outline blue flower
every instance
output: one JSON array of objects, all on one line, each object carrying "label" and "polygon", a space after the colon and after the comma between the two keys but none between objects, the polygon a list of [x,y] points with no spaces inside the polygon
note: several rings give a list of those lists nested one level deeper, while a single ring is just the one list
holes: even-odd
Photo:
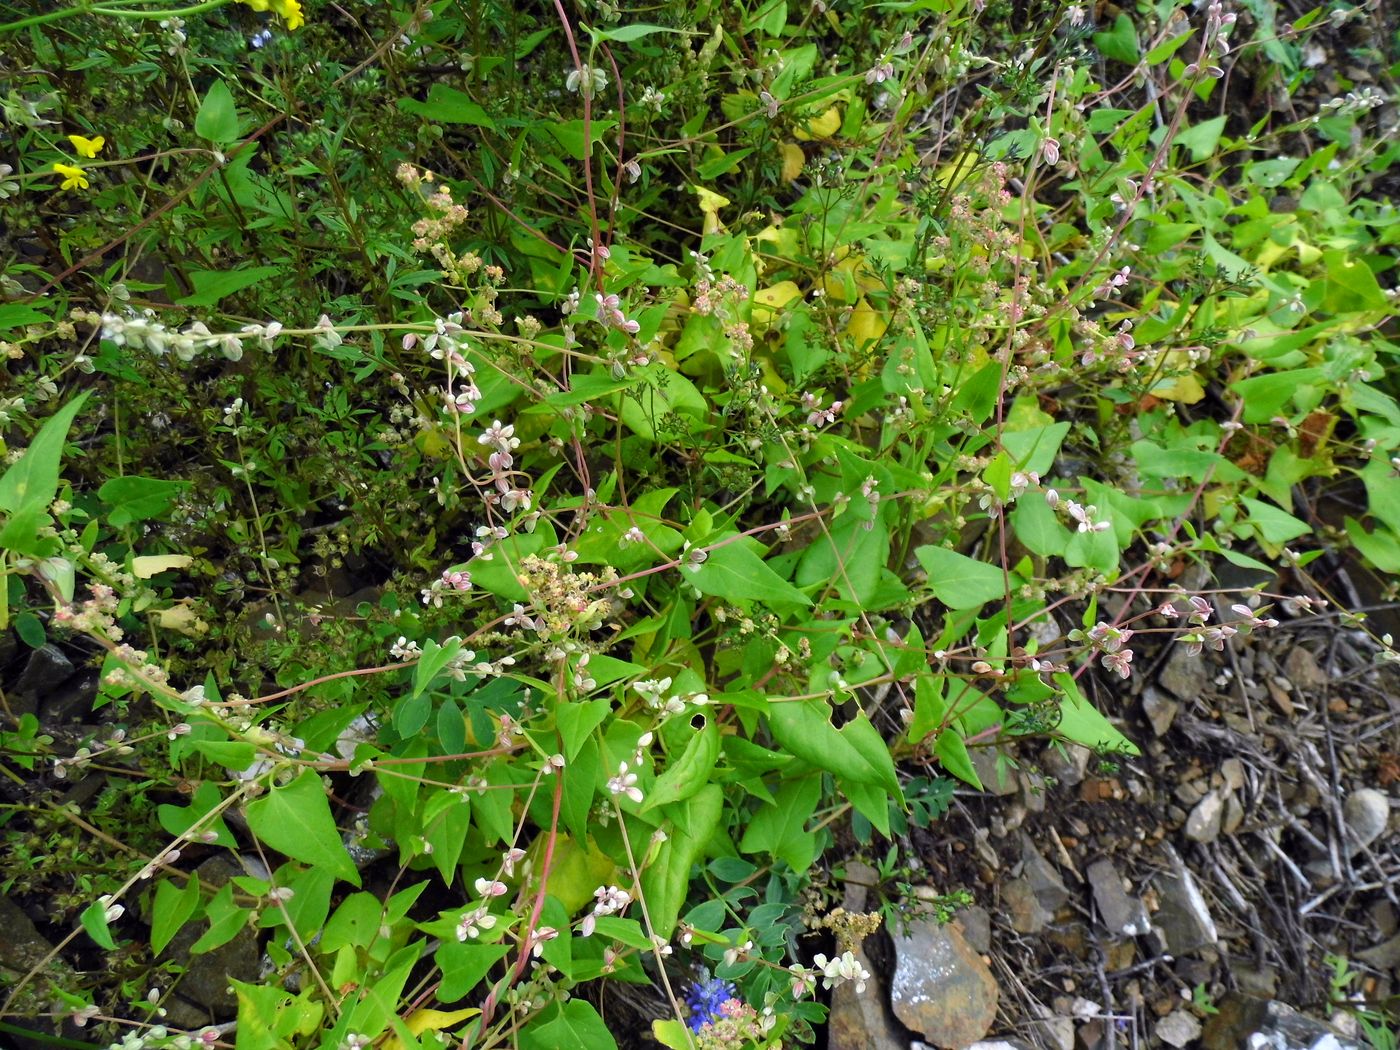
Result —
[{"label": "blue flower", "polygon": [[686,1004],[690,1011],[689,1026],[692,1031],[697,1032],[707,1023],[721,1018],[720,1008],[723,1003],[736,997],[736,988],[732,982],[706,976],[704,980],[692,982],[691,988],[686,998]]}]

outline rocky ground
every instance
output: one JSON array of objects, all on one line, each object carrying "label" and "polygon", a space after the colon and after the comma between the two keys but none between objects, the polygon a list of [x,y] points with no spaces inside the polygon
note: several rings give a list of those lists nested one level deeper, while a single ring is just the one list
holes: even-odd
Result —
[{"label": "rocky ground", "polygon": [[[950,814],[912,844],[929,887],[940,893],[968,889],[976,901],[945,928],[923,920],[869,939],[863,951],[875,979],[863,997],[842,990],[833,1003],[829,1050],[919,1050],[921,1046],[1074,1050],[1202,1046],[1212,1050],[1393,1046],[1358,1022],[1357,1011],[1394,1018],[1400,953],[1400,840],[1389,830],[1400,769],[1400,668],[1375,668],[1373,643],[1334,614],[1283,616],[1280,627],[1223,653],[1192,657],[1180,646],[1165,649],[1129,689],[1096,698],[1142,746],[1142,758],[1105,763],[1079,748],[1010,753],[1014,771],[987,749],[976,758],[991,793],[959,792]],[[861,907],[874,871],[856,864],[848,872],[847,907]]]}]

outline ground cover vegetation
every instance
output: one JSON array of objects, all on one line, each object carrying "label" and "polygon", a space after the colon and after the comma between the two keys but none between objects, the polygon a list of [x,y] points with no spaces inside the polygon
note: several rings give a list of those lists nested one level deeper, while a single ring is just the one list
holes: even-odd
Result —
[{"label": "ground cover vegetation", "polygon": [[[779,1047],[811,1042],[831,986],[864,979],[851,939],[911,909],[901,837],[944,813],[956,782],[981,786],[972,754],[1024,736],[1087,744],[1107,759],[1136,751],[1117,724],[1116,685],[1160,645],[1219,649],[1332,601],[1324,568],[1346,558],[1390,601],[1400,567],[1400,371],[1396,371],[1395,26],[1343,0],[1293,10],[1266,0],[1128,5],[954,0],[578,3],[85,0],[55,5],[0,4],[5,366],[0,609],[13,661],[49,645],[97,671],[67,722],[5,695],[0,886],[44,912],[55,957],[7,975],[2,1023],[47,1021],[70,1045],[292,1047],[606,1047],[640,1038],[614,1022],[648,1008],[667,1047]],[[237,1016],[186,1030],[166,1019],[189,963],[253,929],[266,962],[262,981],[235,981]],[[831,868],[860,853],[891,874],[870,916],[834,914]],[[1321,40],[1375,75],[1333,97],[1310,52]],[[239,873],[217,885],[195,870],[222,855]],[[1379,662],[1397,651],[1355,611]],[[1284,588],[1241,586],[1251,570]]]}]

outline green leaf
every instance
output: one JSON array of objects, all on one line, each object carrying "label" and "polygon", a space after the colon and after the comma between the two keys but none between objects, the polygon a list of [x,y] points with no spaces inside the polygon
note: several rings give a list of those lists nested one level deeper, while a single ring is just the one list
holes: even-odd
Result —
[{"label": "green leaf", "polygon": [[204,933],[191,947],[192,954],[202,954],[216,949],[232,940],[247,924],[252,912],[237,905],[233,900],[234,886],[231,882],[223,885],[208,903],[205,912],[210,925]]},{"label": "green leaf", "polygon": [[594,1006],[584,998],[574,998],[563,1004],[556,1004],[546,1009],[520,1032],[519,1043],[521,1050],[616,1050],[617,1044]]},{"label": "green leaf", "polygon": [[[975,609],[988,601],[1006,597],[1007,582],[1000,567],[976,560],[952,550],[926,545],[915,549],[915,556],[927,573],[930,587],[934,595],[950,609],[959,610]],[[1013,592],[1017,584],[1014,575],[1010,581]]]},{"label": "green leaf", "polygon": [[116,951],[116,946],[109,929],[106,914],[108,905],[99,900],[89,905],[81,914],[80,919],[81,924],[93,941],[103,948],[109,951]]},{"label": "green leaf", "polygon": [[798,874],[804,873],[814,861],[820,846],[820,838],[805,827],[813,816],[821,795],[821,774],[810,774],[800,778],[786,780],[776,792],[774,803],[760,806],[745,827],[737,848],[746,853],[766,852],[785,862]]},{"label": "green leaf", "polygon": [[600,697],[590,701],[562,703],[556,708],[556,720],[558,729],[564,744],[564,752],[567,760],[572,761],[594,730],[607,716],[612,708],[609,697]]},{"label": "green leaf", "polygon": [[197,875],[191,875],[183,888],[177,888],[173,881],[166,879],[157,884],[152,912],[151,937],[151,948],[154,955],[159,955],[183,926],[196,912],[201,899],[200,884]]},{"label": "green leaf", "polygon": [[[158,821],[164,830],[174,836],[182,836],[220,803],[222,796],[216,784],[205,779],[195,790],[188,807],[181,807],[169,804],[160,804],[157,809]],[[211,843],[235,850],[238,844],[221,817],[200,824],[200,829],[213,831],[215,836]]]},{"label": "green leaf", "polygon": [[1190,151],[1192,162],[1199,163],[1212,155],[1215,151],[1226,123],[1226,116],[1218,116],[1183,129],[1173,138],[1173,143]]},{"label": "green leaf", "polygon": [[680,757],[671,762],[649,791],[641,808],[643,814],[659,806],[667,805],[691,797],[707,783],[713,773],[720,751],[720,734],[717,725],[707,715],[701,714],[705,724],[692,736]]},{"label": "green leaf", "polygon": [[1107,720],[1083,695],[1071,674],[1058,672],[1053,677],[1064,693],[1061,703],[1061,718],[1057,728],[1060,735],[1073,742],[1081,744],[1099,752],[1140,755],[1140,750]]},{"label": "green leaf", "polygon": [[935,753],[942,765],[947,771],[980,791],[983,786],[967,751],[963,737],[955,729],[947,728],[940,733],[935,743]]},{"label": "green leaf", "polygon": [[194,131],[203,139],[218,144],[232,143],[239,138],[239,123],[233,96],[225,81],[215,80],[202,102],[194,123]]},{"label": "green leaf", "polygon": [[189,306],[212,306],[241,290],[282,274],[282,268],[275,266],[261,266],[235,270],[208,271],[198,270],[189,272],[188,276],[195,289],[193,293],[176,300],[177,304]]},{"label": "green leaf", "polygon": [[52,316],[29,305],[14,303],[0,304],[0,335],[33,324],[51,324],[55,320]]},{"label": "green leaf", "polygon": [[496,125],[486,111],[466,93],[439,81],[431,84],[426,102],[405,98],[398,100],[398,107],[403,111],[423,117],[431,121],[450,124],[464,124],[494,130]]},{"label": "green leaf", "polygon": [[15,513],[26,508],[39,508],[47,519],[46,508],[56,497],[63,449],[72,421],[90,393],[84,391],[46,421],[19,459],[13,463],[0,479],[0,511]]},{"label": "green leaf", "polygon": [[691,867],[702,855],[705,845],[718,826],[724,805],[723,793],[719,785],[709,784],[691,798],[678,804],[686,809],[684,828],[679,821],[673,825],[653,860],[642,873],[642,887],[648,905],[653,931],[661,937],[669,939],[674,929],[689,886]]},{"label": "green leaf", "polygon": [[165,514],[188,486],[186,482],[134,476],[125,476],[111,479],[101,486],[97,494],[110,508],[107,515],[108,521],[113,527],[119,528]]},{"label": "green leaf", "polygon": [[[703,593],[728,599],[757,599],[768,603],[783,602],[811,606],[811,600],[779,575],[749,546],[756,541],[745,538],[710,549],[705,561],[698,566],[685,566],[682,571],[684,579]],[[735,534],[731,531],[717,538],[718,543]]]},{"label": "green leaf", "polygon": [[320,949],[327,953],[334,953],[347,946],[367,948],[378,938],[384,918],[384,907],[377,897],[368,893],[353,893],[341,903],[325,926]]},{"label": "green leaf", "polygon": [[630,42],[657,33],[683,33],[683,30],[652,24],[639,23],[608,30],[598,30],[590,28],[590,32],[596,39],[623,42]]},{"label": "green leaf", "polygon": [[[454,637],[449,639],[445,645],[440,645],[432,639],[427,639],[423,644],[421,656],[415,666],[412,697],[418,698],[433,685],[436,679],[459,653],[462,647],[461,638]],[[426,723],[426,714],[423,722],[419,722],[417,729]]]},{"label": "green leaf", "polygon": [[247,820],[250,828],[264,844],[304,863],[322,867],[356,886],[360,885],[359,873],[343,846],[320,777],[308,769],[288,785],[273,788],[268,795],[247,805]]},{"label": "green leaf", "polygon": [[802,701],[769,704],[768,722],[775,739],[788,751],[812,765],[855,782],[880,784],[893,794],[898,792],[898,780],[886,745],[867,717],[862,714],[838,731],[830,722],[831,709],[827,700],[814,699]]},{"label": "green leaf", "polygon": [[1282,510],[1268,503],[1242,496],[1241,502],[1248,511],[1247,524],[1253,528],[1264,541],[1274,544],[1285,543],[1290,540],[1312,532],[1313,527]]},{"label": "green leaf", "polygon": [[444,1003],[453,1003],[465,997],[485,978],[491,967],[509,952],[509,946],[447,942],[440,946],[434,958],[444,976],[437,993],[438,1000]]},{"label": "green leaf", "polygon": [[1105,57],[1129,65],[1134,65],[1138,62],[1140,49],[1134,24],[1127,14],[1119,13],[1111,30],[1095,33],[1092,38],[1095,45]]}]

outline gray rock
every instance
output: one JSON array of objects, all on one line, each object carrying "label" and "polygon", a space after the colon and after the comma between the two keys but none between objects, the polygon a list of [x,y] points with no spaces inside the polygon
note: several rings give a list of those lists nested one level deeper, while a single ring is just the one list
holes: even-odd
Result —
[{"label": "gray rock", "polygon": [[1381,971],[1400,969],[1400,935],[1395,935],[1377,945],[1357,953],[1357,959]]},{"label": "gray rock", "polygon": [[1244,815],[1244,806],[1236,794],[1228,794],[1225,800],[1225,806],[1221,824],[1221,833],[1227,836],[1231,836],[1235,834],[1243,823]]},{"label": "gray rock", "polygon": [[1326,1024],[1298,1013],[1293,1008],[1275,1000],[1265,1000],[1246,995],[1232,994],[1224,997],[1216,1004],[1218,1011],[1205,1024],[1200,1045],[1207,1050],[1336,1050],[1363,1050],[1358,1042],[1340,1035]]},{"label": "gray rock", "polygon": [[1086,877],[1089,882],[1102,919],[1106,927],[1118,936],[1137,936],[1149,932],[1150,925],[1146,909],[1141,901],[1128,895],[1123,886],[1123,880],[1111,861],[1105,858],[1096,861],[1087,868]]},{"label": "gray rock", "polygon": [[1400,915],[1389,901],[1384,899],[1379,899],[1371,904],[1368,909],[1368,914],[1380,934],[1387,937],[1400,932]]},{"label": "gray rock", "polygon": [[71,676],[41,699],[39,716],[44,725],[60,725],[83,722],[91,715],[100,684],[100,677],[97,671],[82,671]]},{"label": "gray rock", "polygon": [[954,922],[960,926],[969,945],[979,954],[987,954],[991,949],[991,920],[987,909],[974,905],[959,909],[954,918]]},{"label": "gray rock", "polygon": [[1184,645],[1174,645],[1159,675],[1158,681],[1160,685],[1181,700],[1190,702],[1200,699],[1207,691],[1210,675],[1204,656],[1190,654]]},{"label": "gray rock", "polygon": [[1142,701],[1145,713],[1156,737],[1162,737],[1167,733],[1180,709],[1180,704],[1153,685],[1148,685],[1143,692]]},{"label": "gray rock", "polygon": [[[7,994],[36,967],[43,966],[9,1004],[10,1015],[16,1018],[37,1018],[49,1012],[56,997],[55,989],[70,990],[81,985],[74,969],[56,953],[50,958],[53,946],[38,930],[27,914],[7,896],[0,895],[0,987],[7,988]],[[56,1026],[46,1018],[34,1026],[50,1036],[56,1034]]]},{"label": "gray rock", "polygon": [[1069,786],[1078,785],[1083,779],[1093,753],[1091,749],[1079,744],[1055,742],[1048,745],[1042,752],[1040,758],[1040,765],[1045,775],[1056,779],[1059,783]]},{"label": "gray rock", "polygon": [[[231,978],[251,983],[258,982],[261,974],[261,956],[256,931],[245,925],[231,941],[209,952],[193,955],[189,950],[204,932],[200,924],[191,924],[181,929],[162,954],[187,968],[175,989],[190,1005],[207,1012],[212,1021],[226,1021],[236,1018],[238,1003],[230,985]],[[203,862],[194,872],[205,885],[218,887],[244,872],[223,855],[216,855]]]},{"label": "gray rock", "polygon": [[973,747],[968,752],[973,766],[985,790],[994,795],[1003,796],[1015,793],[1018,789],[1016,770],[999,749],[992,747]]},{"label": "gray rock", "polygon": [[860,861],[848,861],[844,864],[845,876],[842,906],[849,912],[864,912],[870,889],[879,884],[879,875],[872,866]]},{"label": "gray rock", "polygon": [[1175,1048],[1183,1048],[1200,1037],[1202,1030],[1202,1026],[1195,1016],[1183,1009],[1177,1009],[1158,1022],[1155,1028],[1155,1034],[1164,1043]]},{"label": "gray rock", "polygon": [[1221,762],[1220,773],[1231,791],[1239,791],[1244,788],[1246,780],[1246,774],[1243,762],[1239,758],[1233,757]]},{"label": "gray rock", "polygon": [[963,1048],[985,1037],[995,1020],[1000,989],[988,968],[954,924],[942,926],[926,919],[911,923],[906,935],[891,932],[897,963],[889,995],[895,1015],[906,1026],[937,1047]]},{"label": "gray rock", "polygon": [[1390,814],[1389,800],[1387,794],[1372,788],[1363,788],[1351,793],[1344,802],[1343,814],[1347,828],[1348,852],[1354,853],[1375,841],[1386,829]]},{"label": "gray rock", "polygon": [[1029,879],[1023,877],[1008,881],[1001,888],[1001,900],[1012,928],[1020,933],[1039,934],[1055,917],[1042,906]]},{"label": "gray rock", "polygon": [[39,699],[54,691],[74,673],[75,667],[58,646],[48,643],[31,653],[23,671],[10,694],[12,709],[16,714],[36,713]]},{"label": "gray rock", "polygon": [[1050,1015],[1030,1024],[1031,1030],[1037,1034],[1036,1042],[1047,1050],[1074,1050],[1075,1040],[1075,1024],[1071,1017]]},{"label": "gray rock", "polygon": [[1189,869],[1172,853],[1171,858],[1175,873],[1163,881],[1159,889],[1161,905],[1155,916],[1156,925],[1161,930],[1167,951],[1174,956],[1183,955],[1217,943],[1218,933],[1207,905]]},{"label": "gray rock", "polygon": [[1301,646],[1293,646],[1285,659],[1284,674],[1297,691],[1304,692],[1322,691],[1328,684],[1328,677],[1319,665],[1315,656],[1311,651]]},{"label": "gray rock", "polygon": [[1213,790],[1200,800],[1191,811],[1184,826],[1184,835],[1190,840],[1201,843],[1210,843],[1218,837],[1221,830],[1225,806],[1224,796]]},{"label": "gray rock", "polygon": [[1056,869],[1036,848],[1029,836],[1023,834],[1021,838],[1022,858],[1024,873],[1042,907],[1053,914],[1070,899],[1070,893]]},{"label": "gray rock", "polygon": [[[965,1050],[1030,1050],[1027,1044],[1017,1041],[996,1039],[976,1042],[965,1048]],[[910,1050],[927,1050],[924,1043],[915,1043]]]},{"label": "gray rock", "polygon": [[858,947],[853,952],[856,959],[870,974],[865,991],[857,994],[855,985],[849,982],[840,985],[833,991],[827,1025],[827,1050],[906,1050],[908,1039],[890,1014],[882,982],[862,948]]},{"label": "gray rock", "polygon": [[1046,805],[1046,797],[1047,785],[1044,777],[1038,772],[1027,769],[1021,769],[1019,777],[1025,808],[1029,813],[1038,814],[1044,812]]}]

